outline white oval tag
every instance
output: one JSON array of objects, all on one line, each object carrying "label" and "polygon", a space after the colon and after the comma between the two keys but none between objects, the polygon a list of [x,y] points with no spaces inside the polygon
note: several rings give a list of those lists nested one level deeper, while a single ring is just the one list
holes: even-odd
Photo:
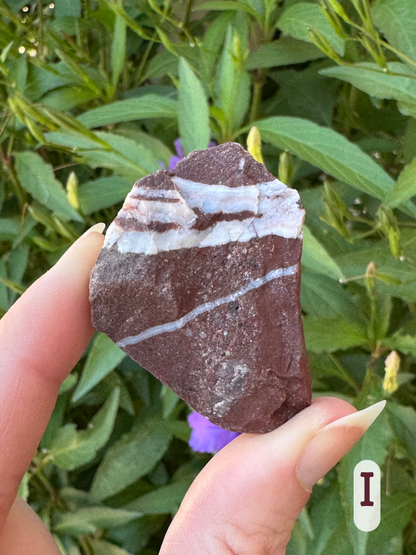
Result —
[{"label": "white oval tag", "polygon": [[356,465],[354,471],[354,522],[357,528],[364,532],[368,532],[377,528],[380,522],[381,514],[380,491],[381,486],[380,479],[380,468],[374,461],[368,460],[363,460]]}]

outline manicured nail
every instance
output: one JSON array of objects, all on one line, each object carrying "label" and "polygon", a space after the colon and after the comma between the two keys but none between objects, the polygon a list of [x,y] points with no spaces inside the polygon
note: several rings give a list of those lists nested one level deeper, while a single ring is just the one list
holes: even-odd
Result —
[{"label": "manicured nail", "polygon": [[356,412],[339,419],[329,424],[320,430],[309,442],[304,449],[297,466],[296,472],[298,480],[307,491],[311,492],[314,484],[321,478],[347,453],[363,434],[368,429],[385,407],[386,401],[383,400],[365,409]]},{"label": "manicured nail", "polygon": [[80,236],[69,248],[62,256],[61,259],[63,258],[75,248],[79,243],[79,241],[84,240],[84,238],[88,235],[93,232],[103,233],[103,232],[105,228],[105,223],[97,223],[91,227]]},{"label": "manicured nail", "polygon": [[105,228],[105,223],[97,223],[87,230],[81,237],[84,237],[88,235],[92,232],[97,232],[102,234]]}]

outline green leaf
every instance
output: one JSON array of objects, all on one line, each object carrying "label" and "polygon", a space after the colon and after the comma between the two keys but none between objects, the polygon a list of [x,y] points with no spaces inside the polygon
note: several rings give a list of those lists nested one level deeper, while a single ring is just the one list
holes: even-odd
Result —
[{"label": "green leaf", "polygon": [[201,83],[195,75],[191,68],[184,58],[180,58],[179,65],[179,92],[178,121],[179,131],[183,148],[186,155],[193,150],[199,150],[206,149],[210,140],[209,109],[207,100],[204,89]]},{"label": "green leaf", "polygon": [[416,412],[413,407],[405,406],[392,402],[387,404],[387,412],[390,424],[395,432],[395,436],[404,444],[416,463]]},{"label": "green leaf", "polygon": [[96,532],[103,528],[109,528],[121,526],[142,516],[139,512],[121,509],[117,509],[109,507],[92,507],[82,508],[77,511],[64,514],[53,527],[53,531],[62,535],[66,534],[75,536],[79,536]]},{"label": "green leaf", "polygon": [[311,269],[337,280],[344,277],[339,267],[334,260],[325,249],[325,247],[317,240],[306,226],[303,226],[303,235],[304,241],[303,241],[302,264]]},{"label": "green leaf", "polygon": [[[340,496],[338,484],[333,484],[332,487],[326,487],[312,507],[310,513],[310,517],[315,534],[313,540],[308,547],[307,555],[320,555],[330,544],[334,537],[339,534],[339,530],[345,525],[343,511]],[[333,552],[338,554],[338,550]]]},{"label": "green leaf", "polygon": [[21,185],[27,191],[42,204],[54,212],[65,221],[70,220],[83,221],[81,217],[72,206],[68,202],[64,188],[60,182],[56,179],[51,165],[47,163],[36,152],[19,152],[15,154],[15,163],[17,175]]},{"label": "green leaf", "polygon": [[382,341],[386,336],[390,323],[390,319],[393,306],[392,305],[392,300],[390,295],[380,292],[377,284],[375,295],[375,313],[373,330],[369,331],[369,337],[373,342]]},{"label": "green leaf", "polygon": [[244,68],[244,60],[240,57],[245,48],[246,36],[241,36],[238,30],[230,24],[227,29],[225,42],[218,67],[215,88],[216,97],[217,99],[216,106],[222,110],[224,114],[226,122],[226,133],[227,137],[232,135],[233,131],[240,126],[246,114],[249,107],[250,97],[250,76]]},{"label": "green leaf", "polygon": [[62,555],[82,555],[78,543],[69,536],[62,537],[58,535],[53,533],[52,536],[58,547]]},{"label": "green leaf", "polygon": [[320,168],[327,173],[359,190],[381,199],[392,189],[394,183],[392,178],[366,154],[357,146],[333,130],[302,119],[287,117],[272,117],[253,123],[259,130],[264,141],[269,142],[282,149],[288,149],[302,159]]},{"label": "green leaf", "polygon": [[113,444],[106,453],[94,477],[91,489],[91,496],[97,500],[103,500],[121,491],[147,474],[153,469],[163,456],[171,440],[171,436],[164,428],[159,418],[155,417],[148,417],[141,422],[130,432],[126,434]]},{"label": "green leaf", "polygon": [[[22,285],[22,280],[26,270],[28,264],[29,258],[30,249],[29,244],[25,243],[13,249],[10,253],[7,264],[8,268],[8,275],[10,280],[19,285]],[[10,302],[13,303],[17,296],[17,293],[13,291],[10,291]]]},{"label": "green leaf", "polygon": [[89,152],[82,152],[82,156],[88,163],[92,167],[105,167],[110,168],[127,179],[134,181],[144,176],[159,170],[161,168],[155,155],[150,149],[143,145],[121,136],[109,133],[97,132],[96,135],[107,143],[112,147],[113,152],[109,152],[103,149]]},{"label": "green leaf", "polygon": [[5,198],[5,187],[3,182],[0,182],[0,214],[2,210]]},{"label": "green leaf", "polygon": [[81,184],[78,189],[78,193],[81,211],[83,214],[88,215],[99,210],[121,203],[132,188],[131,181],[115,175],[114,176],[101,178]]},{"label": "green leaf", "polygon": [[416,195],[416,158],[414,158],[412,162],[404,167],[397,180],[393,188],[387,196],[385,200],[386,204],[392,207],[396,207],[407,200]]},{"label": "green leaf", "polygon": [[88,111],[78,117],[78,121],[88,128],[94,128],[116,123],[123,122],[134,121],[139,119],[162,118],[171,118],[175,119],[177,116],[177,103],[175,100],[153,94],[149,94],[140,97],[117,101]]},{"label": "green leaf", "polygon": [[92,555],[132,555],[128,551],[114,544],[107,541],[90,538],[88,543],[92,551]]},{"label": "green leaf", "polygon": [[[376,530],[371,533],[368,539],[367,550],[368,555],[378,555],[381,553],[384,555],[402,555],[403,551],[403,545],[402,534],[403,530],[410,520],[415,508],[415,503],[416,491],[409,488],[409,492],[399,492],[388,495],[382,495],[381,523]],[[392,540],[391,550],[389,550],[391,539]]]},{"label": "green leaf", "polygon": [[204,2],[195,7],[192,11],[205,10],[209,10],[226,11],[224,10],[241,11],[247,13],[251,15],[257,19],[260,19],[260,14],[256,11],[249,5],[245,3],[241,2],[237,2],[228,0],[220,0],[216,1],[210,1]]},{"label": "green leaf", "polygon": [[65,378],[65,379],[62,383],[61,387],[59,389],[59,395],[63,395],[65,393],[69,391],[76,385],[77,381],[77,375],[72,373]]},{"label": "green leaf", "polygon": [[53,3],[55,4],[54,10],[54,14],[56,18],[61,17],[70,17],[79,18],[81,15],[81,4],[80,0],[57,0]]},{"label": "green leaf", "polygon": [[67,407],[68,396],[59,394],[53,411],[51,417],[49,421],[46,429],[41,439],[40,448],[43,449],[49,450],[53,442],[57,435],[60,431],[63,424],[65,415],[65,411]]},{"label": "green leaf", "polygon": [[[280,115],[297,117],[315,122],[321,125],[332,126],[334,105],[336,101],[339,87],[337,82],[319,74],[319,68],[327,65],[327,61],[308,66],[310,67],[302,70],[289,69],[274,71],[269,74],[270,78],[274,80],[278,86],[276,94],[264,103],[264,115]],[[296,172],[293,178],[298,179]]]},{"label": "green leaf", "polygon": [[96,98],[98,94],[90,89],[82,86],[71,85],[67,87],[62,87],[56,90],[49,92],[42,97],[42,105],[51,108],[62,111],[68,111],[75,107],[88,102]]},{"label": "green leaf", "polygon": [[405,115],[411,115],[416,116],[416,74],[409,68],[405,64],[397,62],[391,62],[387,64],[388,69],[390,73],[383,71],[377,64],[366,62],[362,62],[348,67],[340,66],[322,70],[319,72],[323,75],[336,78],[347,82],[368,94],[376,98],[383,99],[394,99],[398,101],[398,108]]},{"label": "green leaf", "polygon": [[8,288],[5,284],[8,278],[7,267],[4,259],[0,259],[0,311],[6,312],[10,307],[10,303],[9,296],[10,292]]},{"label": "green leaf", "polygon": [[20,218],[16,216],[10,217],[0,217],[0,241],[7,241],[12,240],[19,234],[21,226],[21,222]]},{"label": "green leaf", "polygon": [[304,2],[300,2],[286,8],[277,23],[278,28],[286,34],[303,41],[312,42],[308,30],[309,28],[318,30],[329,42],[337,53],[343,57],[345,50],[345,41],[337,34],[328,21],[321,6],[314,4]]},{"label": "green leaf", "polygon": [[52,132],[45,134],[45,137],[50,143],[68,148],[83,161],[93,168],[107,168],[111,169],[123,177],[133,182],[142,177],[161,169],[157,158],[153,152],[143,144],[139,144],[132,140],[122,136],[110,133],[102,132],[96,132],[95,134],[98,140],[102,141],[107,148],[102,147],[89,138],[73,133],[64,133]]},{"label": "green leaf", "polygon": [[169,73],[176,76],[178,71],[178,57],[166,50],[164,50],[154,55],[151,59],[146,66],[145,70],[141,79],[142,82],[150,78],[154,79],[162,77]]},{"label": "green leaf", "polygon": [[133,511],[137,511],[145,515],[164,514],[175,514],[177,511],[193,479],[185,479],[159,488],[156,490],[143,495],[124,506],[125,509]]},{"label": "green leaf", "polygon": [[409,335],[403,335],[399,333],[387,338],[382,342],[391,349],[399,350],[403,353],[407,354],[411,354],[416,359],[416,337]]},{"label": "green leaf", "polygon": [[115,388],[105,403],[90,422],[90,426],[85,430],[80,431],[76,431],[74,424],[67,424],[59,430],[50,448],[50,456],[56,466],[67,470],[71,470],[81,466],[93,460],[97,453],[107,442],[112,432],[119,404],[120,388]]},{"label": "green leaf", "polygon": [[308,537],[306,532],[300,523],[299,518],[295,523],[290,535],[290,540],[286,548],[285,555],[308,555],[307,550]]},{"label": "green leaf", "polygon": [[317,319],[306,316],[304,319],[303,324],[307,349],[315,353],[328,352],[333,352],[337,350],[344,350],[354,346],[361,346],[367,343],[367,337],[364,328],[357,323],[345,321],[340,318],[323,318]]},{"label": "green leaf", "polygon": [[191,433],[191,429],[187,421],[180,420],[176,420],[168,419],[164,421],[164,428],[175,437],[180,440],[186,443],[189,443]]},{"label": "green leaf", "polygon": [[115,18],[114,31],[111,54],[111,69],[112,67],[111,80],[113,86],[116,86],[124,66],[126,51],[126,24],[123,18],[116,14]]},{"label": "green leaf", "polygon": [[414,61],[416,61],[416,3],[412,0],[379,0],[372,8],[371,13],[375,23],[386,37],[389,43]]},{"label": "green leaf", "polygon": [[144,132],[139,130],[137,124],[126,124],[117,128],[117,134],[132,140],[144,146],[148,149],[162,162],[168,167],[170,159],[174,153],[160,140]]},{"label": "green leaf", "polygon": [[[363,275],[369,263],[373,261],[376,265],[378,273],[387,276],[387,282],[377,280],[377,286],[381,293],[387,293],[392,296],[397,296],[412,302],[416,301],[415,275],[413,269],[399,260],[395,259],[391,254],[389,245],[386,239],[374,244],[367,243],[359,248],[341,253],[334,258],[343,271],[347,278]],[[401,234],[401,242],[407,257],[413,259],[416,254],[416,246],[414,230],[403,228]]]},{"label": "green leaf", "polygon": [[245,67],[248,70],[263,68],[268,68],[303,63],[324,57],[324,54],[316,47],[288,36],[264,45],[249,54]]},{"label": "green leaf", "polygon": [[24,475],[22,479],[19,487],[18,494],[23,500],[27,501],[29,496],[29,487],[30,473],[27,471]]},{"label": "green leaf", "polygon": [[232,12],[224,12],[219,15],[210,25],[207,30],[203,39],[201,47],[199,51],[201,56],[199,68],[201,75],[201,79],[206,85],[211,93],[215,87],[215,73],[214,69],[216,64],[219,53],[223,44],[225,35],[229,24],[233,21],[234,15]]},{"label": "green leaf", "polygon": [[163,384],[161,389],[162,409],[162,417],[165,419],[171,415],[180,399],[176,393],[170,389],[167,385]]},{"label": "green leaf", "polygon": [[72,399],[73,403],[77,401],[97,384],[106,376],[117,367],[119,363],[123,360],[126,355],[106,334],[100,332],[94,340],[82,373],[81,378],[73,395]]},{"label": "green leaf", "polygon": [[337,317],[356,323],[358,322],[364,326],[365,320],[359,305],[348,292],[346,288],[338,282],[326,276],[307,270],[302,271],[301,289],[302,307],[306,312],[314,317]]}]

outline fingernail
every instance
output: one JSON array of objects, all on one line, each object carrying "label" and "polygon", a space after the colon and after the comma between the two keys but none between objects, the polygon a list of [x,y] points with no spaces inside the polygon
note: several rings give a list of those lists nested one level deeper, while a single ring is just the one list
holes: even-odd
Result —
[{"label": "fingernail", "polygon": [[351,414],[337,420],[327,425],[318,432],[308,443],[302,453],[296,469],[296,473],[299,483],[310,493],[314,484],[321,478],[347,453],[363,434],[368,429],[385,407],[386,401],[383,400],[362,410]]},{"label": "fingernail", "polygon": [[93,232],[97,232],[102,234],[105,228],[105,223],[99,223],[95,224],[82,234],[65,252],[62,256],[61,259],[63,258],[75,248],[79,243],[82,240],[91,233]]},{"label": "fingernail", "polygon": [[97,232],[102,234],[105,228],[105,223],[97,223],[87,230],[81,237],[84,237],[88,235],[92,232]]}]

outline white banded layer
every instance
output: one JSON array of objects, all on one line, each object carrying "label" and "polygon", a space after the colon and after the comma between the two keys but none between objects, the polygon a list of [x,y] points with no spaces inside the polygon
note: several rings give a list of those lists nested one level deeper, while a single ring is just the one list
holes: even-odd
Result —
[{"label": "white banded layer", "polygon": [[184,326],[202,314],[210,311],[224,304],[232,302],[251,291],[256,289],[264,285],[268,282],[275,279],[295,274],[297,270],[298,265],[293,265],[286,268],[280,268],[272,270],[265,275],[252,281],[247,285],[239,290],[213,301],[202,304],[197,307],[178,320],[155,326],[148,329],[136,335],[126,337],[116,343],[120,348],[135,344],[155,336],[163,333],[176,331]]},{"label": "white banded layer", "polygon": [[[269,235],[274,235],[291,239],[302,238],[301,230],[305,214],[304,209],[300,207],[300,198],[297,191],[288,187],[277,179],[253,185],[231,187],[221,184],[206,184],[171,176],[172,189],[150,189],[136,184],[127,197],[123,206],[116,219],[107,230],[104,246],[110,248],[116,243],[120,253],[142,253],[151,255],[166,251],[195,247],[213,247],[233,242],[244,242]],[[217,221],[206,227],[198,225],[198,219],[218,216]],[[156,224],[164,225],[167,229],[162,231],[151,229]]]}]

